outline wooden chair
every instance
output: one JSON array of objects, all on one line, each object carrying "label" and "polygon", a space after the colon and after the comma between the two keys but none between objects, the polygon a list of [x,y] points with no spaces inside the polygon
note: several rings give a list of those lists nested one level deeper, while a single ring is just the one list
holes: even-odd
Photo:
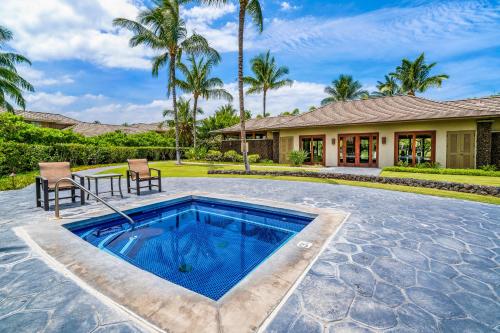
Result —
[{"label": "wooden chair", "polygon": [[[50,199],[48,194],[51,192],[55,192],[55,186],[58,181],[63,178],[70,178],[74,180],[77,176],[79,179],[79,183],[84,187],[84,178],[71,172],[70,166],[70,162],[44,162],[39,163],[40,175],[36,177],[36,203],[37,207],[41,207],[43,202],[44,210],[49,211],[49,202],[55,200],[54,198]],[[85,196],[83,190],[80,189],[80,195],[75,194],[77,187],[67,181],[62,181],[59,185],[59,191],[70,191],[71,195],[67,197],[60,197],[60,199],[71,199],[74,203],[79,196],[82,206],[85,202]]]},{"label": "wooden chair", "polygon": [[[162,190],[161,181],[161,171],[158,169],[150,168],[146,159],[127,159],[129,169],[127,171],[127,189],[128,193],[131,193],[131,190],[135,190],[138,196],[141,194],[141,188],[148,188],[152,191],[152,187],[157,187],[159,192],[163,191]],[[151,170],[156,171],[157,175],[152,177]],[[148,182],[148,186],[141,186],[141,182]],[[131,181],[135,182],[135,188],[131,188]],[[156,185],[151,183],[154,180],[158,181]]]}]

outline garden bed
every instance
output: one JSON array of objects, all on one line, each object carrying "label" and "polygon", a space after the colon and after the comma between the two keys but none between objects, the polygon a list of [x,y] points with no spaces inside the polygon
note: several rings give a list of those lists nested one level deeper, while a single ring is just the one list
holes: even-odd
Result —
[{"label": "garden bed", "polygon": [[500,187],[459,183],[428,180],[407,178],[398,178],[374,176],[343,174],[323,173],[304,171],[253,171],[247,172],[243,170],[209,170],[207,174],[216,175],[243,175],[266,176],[281,176],[304,177],[345,180],[349,181],[366,182],[399,185],[415,187],[420,187],[459,192],[500,197]]}]

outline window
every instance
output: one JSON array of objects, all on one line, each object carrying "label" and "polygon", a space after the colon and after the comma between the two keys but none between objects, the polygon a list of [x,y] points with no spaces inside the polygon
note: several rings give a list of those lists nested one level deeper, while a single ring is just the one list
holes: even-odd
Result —
[{"label": "window", "polygon": [[417,164],[431,162],[435,162],[435,131],[420,131],[416,132],[403,132],[395,133],[395,164],[398,164],[399,162],[406,163],[413,166]]}]

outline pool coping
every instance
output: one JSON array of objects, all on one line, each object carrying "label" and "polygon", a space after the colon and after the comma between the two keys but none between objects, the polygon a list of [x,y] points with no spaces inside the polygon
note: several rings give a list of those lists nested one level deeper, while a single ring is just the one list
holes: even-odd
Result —
[{"label": "pool coping", "polygon": [[[264,326],[298,283],[348,216],[349,214],[339,210],[320,208],[241,196],[232,196],[198,192],[186,192],[173,195],[158,196],[120,205],[120,209],[130,209],[163,201],[172,200],[188,196],[196,196],[240,202],[252,205],[259,205],[317,215],[313,221],[249,274],[219,300],[215,301],[144,271],[91,245],[69,231],[63,225],[103,215],[109,213],[104,209],[62,220],[50,219],[41,223],[16,228],[16,233],[30,245],[58,263],[61,269],[118,307],[126,311],[139,321],[145,320],[151,330],[162,330],[170,332],[256,332]],[[296,246],[302,242],[312,243],[312,247],[304,248]]]}]

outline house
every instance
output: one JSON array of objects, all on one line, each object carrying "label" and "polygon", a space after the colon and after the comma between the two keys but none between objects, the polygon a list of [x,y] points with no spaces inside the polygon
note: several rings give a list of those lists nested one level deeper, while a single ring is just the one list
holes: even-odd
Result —
[{"label": "house", "polygon": [[[247,121],[249,153],[259,153],[257,141],[266,140],[266,146],[272,146],[272,152],[264,156],[278,162],[287,163],[289,151],[302,149],[310,153],[306,163],[329,166],[378,167],[392,166],[401,163],[412,165],[428,162],[436,162],[444,167],[453,168],[473,168],[490,164],[500,165],[500,96],[441,102],[410,96],[392,96],[342,102],[335,102],[297,116],[254,119]],[[223,135],[226,141],[232,141],[231,147],[240,152],[242,148],[234,144],[234,138],[239,138],[239,125],[216,131]]]},{"label": "house", "polygon": [[[161,127],[161,123],[140,123],[128,125],[118,125],[83,122],[60,114],[43,112],[25,111],[20,110],[15,112],[15,114],[23,117],[24,121],[41,127],[58,129],[63,130],[71,130],[76,133],[89,137],[120,131],[124,133],[131,134],[143,133],[153,131],[160,133],[166,132],[168,128]],[[0,109],[0,112],[8,112],[6,111]]]}]

